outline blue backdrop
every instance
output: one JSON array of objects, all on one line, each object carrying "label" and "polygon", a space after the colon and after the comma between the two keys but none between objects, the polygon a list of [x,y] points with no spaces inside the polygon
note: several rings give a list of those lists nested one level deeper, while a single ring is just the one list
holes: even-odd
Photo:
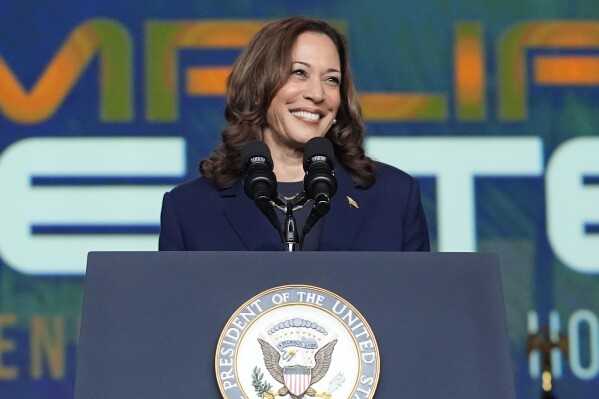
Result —
[{"label": "blue backdrop", "polygon": [[559,398],[594,398],[599,388],[599,143],[597,135],[599,89],[599,9],[593,1],[438,0],[416,1],[305,1],[298,3],[275,1],[154,1],[141,5],[110,0],[4,1],[0,15],[0,396],[24,398],[72,398],[86,252],[90,250],[156,250],[161,196],[171,186],[197,175],[197,162],[211,151],[223,126],[223,80],[239,51],[266,20],[299,13],[329,20],[346,33],[351,47],[351,61],[367,122],[367,150],[373,157],[395,165],[419,177],[435,251],[490,251],[500,254],[518,398],[539,397],[541,387],[539,350],[527,355],[527,334],[547,330],[553,341],[568,343],[569,352],[553,351],[554,388]]}]

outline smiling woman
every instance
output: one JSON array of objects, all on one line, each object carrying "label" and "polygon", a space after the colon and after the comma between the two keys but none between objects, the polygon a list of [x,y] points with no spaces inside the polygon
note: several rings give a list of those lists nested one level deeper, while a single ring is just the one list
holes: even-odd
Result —
[{"label": "smiling woman", "polygon": [[[159,248],[163,250],[282,250],[280,236],[243,193],[241,150],[251,140],[260,140],[268,146],[271,153],[280,201],[272,201],[272,208],[282,210],[277,216],[282,222],[288,212],[281,204],[303,196],[304,146],[312,138],[323,137],[331,141],[334,153],[335,176],[339,189],[330,203],[331,212],[316,222],[303,250],[363,250],[416,251],[429,250],[428,230],[421,202],[418,182],[403,171],[372,160],[363,153],[364,124],[349,64],[348,48],[344,37],[324,21],[303,17],[291,17],[271,22],[259,31],[237,60],[228,79],[225,115],[228,125],[221,134],[221,142],[211,155],[200,163],[201,177],[184,184],[165,194],[163,202]],[[316,205],[309,202],[293,202],[299,228],[303,225]]]},{"label": "smiling woman", "polygon": [[[346,167],[352,178],[360,187],[368,187],[374,183],[374,165],[370,159],[364,156],[362,145],[364,134],[364,125],[349,63],[348,47],[343,36],[324,21],[301,17],[293,17],[275,21],[267,25],[254,37],[235,63],[228,79],[225,116],[230,125],[223,131],[221,144],[208,159],[202,161],[200,169],[204,177],[212,180],[221,188],[230,187],[239,181],[242,171],[238,161],[241,149],[249,140],[262,139],[270,146],[265,130],[282,134],[280,119],[275,123],[273,116],[283,117],[281,110],[285,107],[285,115],[290,112],[309,111],[319,114],[319,128],[327,128],[321,133],[334,144],[336,157]],[[315,135],[309,135],[306,139],[296,143],[285,151],[300,149],[300,153],[293,152],[294,156],[286,161],[303,175],[301,148],[306,141]],[[275,161],[275,174],[282,165],[277,165],[277,148],[271,148]],[[301,134],[307,127],[289,126],[300,131],[292,134]],[[327,115],[322,114],[325,106],[330,108]],[[283,181],[283,176],[276,175],[279,181]],[[296,98],[289,98],[294,91]]]},{"label": "smiling woman", "polygon": [[262,132],[264,142],[268,145],[274,157],[274,170],[278,181],[294,182],[303,180],[303,146],[312,137],[323,137],[336,122],[335,118],[340,104],[340,96],[339,83],[341,79],[340,62],[334,43],[327,35],[313,32],[304,32],[298,36],[292,52],[292,71],[290,77],[276,93],[268,109],[266,116],[267,123]]}]

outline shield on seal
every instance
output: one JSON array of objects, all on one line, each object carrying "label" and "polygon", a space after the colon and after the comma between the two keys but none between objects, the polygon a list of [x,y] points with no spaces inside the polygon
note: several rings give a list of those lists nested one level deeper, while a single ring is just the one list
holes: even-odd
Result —
[{"label": "shield on seal", "polygon": [[285,385],[293,395],[298,396],[304,393],[309,388],[311,380],[311,369],[307,367],[298,365],[291,367],[284,367],[284,377]]}]

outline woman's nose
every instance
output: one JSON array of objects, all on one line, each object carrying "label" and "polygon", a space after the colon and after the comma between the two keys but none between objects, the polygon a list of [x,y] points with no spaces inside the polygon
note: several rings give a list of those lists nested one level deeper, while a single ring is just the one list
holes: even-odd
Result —
[{"label": "woman's nose", "polygon": [[325,97],[325,93],[323,83],[318,79],[310,79],[307,83],[306,87],[303,94],[305,98],[317,103],[324,101]]}]

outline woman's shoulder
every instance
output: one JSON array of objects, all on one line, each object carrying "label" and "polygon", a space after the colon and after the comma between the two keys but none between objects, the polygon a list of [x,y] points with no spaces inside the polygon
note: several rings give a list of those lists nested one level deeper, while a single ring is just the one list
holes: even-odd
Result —
[{"label": "woman's shoulder", "polygon": [[376,181],[375,185],[382,184],[413,184],[417,180],[412,176],[403,170],[391,165],[382,162],[374,161],[377,169]]},{"label": "woman's shoulder", "polygon": [[180,184],[173,188],[164,195],[163,204],[167,204],[174,209],[181,218],[191,218],[195,220],[208,220],[221,212],[224,207],[228,206],[231,198],[237,196],[238,190],[236,185],[231,188],[222,190],[211,181],[203,177],[198,177]]},{"label": "woman's shoulder", "polygon": [[201,197],[204,198],[214,196],[220,196],[225,192],[233,189],[222,189],[220,188],[210,180],[206,179],[205,177],[199,176],[199,177],[189,180],[176,186],[170,190],[169,195],[177,199],[189,199]]}]

